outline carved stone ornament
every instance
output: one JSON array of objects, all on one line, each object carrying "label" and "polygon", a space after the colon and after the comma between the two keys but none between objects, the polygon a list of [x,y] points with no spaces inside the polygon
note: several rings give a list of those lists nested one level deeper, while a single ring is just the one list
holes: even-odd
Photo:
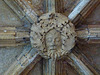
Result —
[{"label": "carved stone ornament", "polygon": [[62,56],[67,54],[75,45],[75,37],[76,35],[74,25],[69,21],[67,17],[59,13],[48,13],[43,15],[39,18],[38,22],[32,25],[31,30],[30,37],[31,35],[31,43],[32,47],[37,48],[37,49],[41,56],[48,59],[49,58],[58,58]]}]

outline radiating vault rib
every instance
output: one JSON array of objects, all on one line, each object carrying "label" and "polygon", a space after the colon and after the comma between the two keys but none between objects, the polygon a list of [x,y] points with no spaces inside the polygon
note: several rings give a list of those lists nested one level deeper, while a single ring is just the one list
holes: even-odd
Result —
[{"label": "radiating vault rib", "polygon": [[[28,0],[23,1],[25,0],[9,0],[11,1],[7,0],[4,0],[9,7],[16,13],[21,20],[25,20],[25,21],[23,22],[28,21],[32,24],[36,21],[37,21],[38,16],[39,16],[43,13],[39,11],[35,8],[28,2],[26,1]],[[24,19],[24,18],[25,18],[26,19]]]},{"label": "radiating vault rib", "polygon": [[37,64],[42,60],[41,56],[38,56],[35,60],[30,63],[20,74],[21,75],[28,75],[31,70],[34,69]]},{"label": "radiating vault rib", "polygon": [[56,6],[55,0],[45,0],[46,5],[45,3],[46,7],[46,11],[47,13],[50,12],[55,13],[56,12],[56,8],[55,4]]},{"label": "radiating vault rib", "polygon": [[30,38],[29,40],[30,37],[29,34],[29,30],[28,30],[25,28],[21,29],[16,27],[0,27],[0,47],[10,46],[14,46],[25,45],[30,42]]},{"label": "radiating vault rib", "polygon": [[91,0],[81,0],[83,1],[79,0],[81,1],[74,9],[70,14],[69,16],[68,16],[70,20],[74,20],[76,17],[84,8],[90,1]]},{"label": "radiating vault rib", "polygon": [[96,67],[95,63],[91,63],[91,59],[88,58],[83,52],[83,48],[79,45],[77,45],[72,53],[80,60],[85,64],[83,65],[85,65],[90,69],[88,70],[92,70],[90,71],[95,75],[99,75],[100,74],[100,70]]},{"label": "radiating vault rib", "polygon": [[77,72],[81,75],[94,75],[84,64],[81,60],[80,60],[72,53],[70,54],[69,55],[69,59],[71,60],[71,64],[70,62],[71,66],[73,66]]},{"label": "radiating vault rib", "polygon": [[80,28],[76,30],[77,36],[77,37],[81,39],[85,39],[88,43],[100,43],[100,25],[88,25],[86,26],[85,24],[85,27]]},{"label": "radiating vault rib", "polygon": [[39,16],[41,16],[43,12],[39,11],[32,5],[30,1],[26,0],[15,0],[23,10],[27,16],[28,15],[32,20],[32,21],[36,22]]},{"label": "radiating vault rib", "polygon": [[100,0],[91,0],[85,7],[76,17],[73,21],[72,19],[72,21],[75,25],[80,24],[89,16],[100,3]]},{"label": "radiating vault rib", "polygon": [[[37,59],[41,59],[39,55],[38,54],[35,49],[30,49],[29,51],[29,48],[25,48],[26,49],[22,52],[24,53],[21,53],[19,57],[17,59],[5,73],[4,75],[20,75],[21,72],[30,64],[34,61],[35,62],[34,66],[39,60]],[[37,62],[37,60],[38,60],[38,61]]]},{"label": "radiating vault rib", "polygon": [[56,60],[52,59],[46,59],[48,60],[44,59],[43,62],[43,75],[56,75]]},{"label": "radiating vault rib", "polygon": [[29,16],[28,18],[28,14],[27,16],[26,13],[18,4],[15,0],[4,0],[5,3],[15,12],[22,22],[27,23],[27,25],[29,25],[33,24],[34,20],[33,22],[32,20]]},{"label": "radiating vault rib", "polygon": [[[56,75],[56,59],[49,58],[51,59],[44,59],[43,62],[43,75]],[[48,7],[46,9],[47,12],[50,13],[55,13],[56,12],[56,8],[54,7],[56,7],[55,2],[55,0],[46,0],[46,4]]]}]

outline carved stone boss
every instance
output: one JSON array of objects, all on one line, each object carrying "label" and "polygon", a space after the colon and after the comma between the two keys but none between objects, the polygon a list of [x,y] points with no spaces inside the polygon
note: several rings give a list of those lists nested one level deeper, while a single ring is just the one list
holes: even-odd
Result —
[{"label": "carved stone boss", "polygon": [[59,58],[67,54],[75,45],[75,39],[76,35],[74,25],[69,21],[67,17],[59,13],[46,13],[48,14],[44,14],[39,18],[38,22],[32,25],[31,30],[30,37],[31,35],[31,43],[32,47],[37,48],[37,49],[41,56],[47,59],[50,58]]}]

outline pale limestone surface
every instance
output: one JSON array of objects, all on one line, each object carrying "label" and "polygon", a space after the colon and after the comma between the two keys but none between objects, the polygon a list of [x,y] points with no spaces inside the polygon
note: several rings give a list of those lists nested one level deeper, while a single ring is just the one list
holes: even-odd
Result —
[{"label": "pale limestone surface", "polygon": [[67,54],[75,45],[75,39],[76,35],[74,25],[69,21],[67,17],[59,13],[46,13],[48,14],[44,14],[40,17],[38,22],[32,25],[31,30],[30,36],[31,38],[30,37],[32,47],[37,48],[39,53],[40,53],[40,55],[47,59],[50,58],[59,58]]},{"label": "pale limestone surface", "polygon": [[[21,47],[14,47],[4,48],[0,48],[0,75],[3,75],[4,73],[10,66],[13,62],[20,54],[23,50],[23,47],[19,46]],[[0,26],[7,26],[5,25],[10,26],[20,26],[23,24],[21,22],[15,13],[12,11],[11,10],[3,1],[4,0],[0,0]]]},{"label": "pale limestone surface", "polygon": [[0,75],[3,75],[6,70],[8,69],[17,58],[23,50],[23,47],[19,46],[20,47],[14,47],[4,48],[0,48]]},{"label": "pale limestone surface", "polygon": [[[8,70],[8,69],[13,63],[22,52],[24,51],[25,47],[28,48],[30,47],[28,46],[29,47],[25,46],[19,46],[17,47],[12,47],[0,48],[0,75],[4,75],[4,72]],[[0,0],[0,26],[22,26],[23,24],[21,21],[13,11],[5,4],[3,0]]]},{"label": "pale limestone surface", "polygon": [[[15,59],[16,61],[16,59],[20,54],[23,50],[23,47],[21,46],[17,47],[12,47],[4,48],[0,48],[0,75],[3,75],[4,73],[10,66],[14,61]],[[12,26],[20,26],[23,24],[21,22],[15,13],[12,11],[11,10],[3,1],[4,0],[1,0],[0,3],[0,26],[7,26],[5,25]]]},{"label": "pale limestone surface", "polygon": [[22,26],[22,24],[20,20],[14,12],[7,6],[3,0],[0,0],[0,27],[1,25],[6,26],[4,25],[8,26],[6,25],[11,26]]}]

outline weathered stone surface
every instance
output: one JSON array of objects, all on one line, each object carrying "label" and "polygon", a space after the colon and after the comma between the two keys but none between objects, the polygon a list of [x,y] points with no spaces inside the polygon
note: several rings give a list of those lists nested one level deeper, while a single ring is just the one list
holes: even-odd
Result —
[{"label": "weathered stone surface", "polygon": [[63,15],[62,15],[58,13],[49,13],[42,15],[39,19],[39,21],[32,26],[31,31],[31,35],[30,33],[31,39],[30,38],[31,42],[31,45],[35,48],[37,48],[40,54],[41,55],[46,58],[58,58],[64,55],[65,55],[74,47],[75,43],[75,38],[76,34],[75,33],[73,24],[68,20],[68,18]]}]

